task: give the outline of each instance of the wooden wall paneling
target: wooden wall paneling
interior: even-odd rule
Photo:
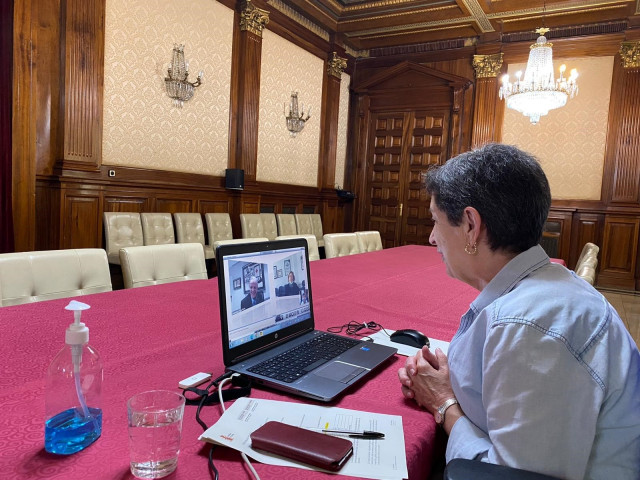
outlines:
[[[58,249],[60,245],[61,225],[61,211],[60,202],[61,196],[59,183],[51,177],[37,178],[36,187],[36,217],[38,221],[35,228],[35,250],[49,250]]]
[[[142,195],[138,196],[129,195],[118,192],[112,192],[104,194],[103,212],[135,212],[139,213],[153,210],[150,207],[150,199],[147,197]],[[100,213],[99,217],[101,222],[102,221]]]
[[[163,196],[156,196],[155,201],[155,208],[152,210],[156,212],[181,213],[188,213],[196,211],[194,207],[195,200],[191,198],[187,198],[161,195]]]
[[[552,209],[549,213],[547,221],[547,224],[553,224],[555,223],[559,225],[558,248],[558,257],[564,260],[568,265],[569,261],[569,257],[571,242],[572,220],[573,215],[571,211],[560,211]]]
[[[222,198],[216,199],[200,199],[198,202],[198,206],[197,210],[202,214],[211,213],[228,213],[231,211],[230,202],[231,198],[223,194]]]
[[[38,44],[36,28],[31,28],[38,23],[37,13],[46,4],[38,0],[24,1],[14,1],[13,64],[12,105],[12,207],[14,234],[14,246],[16,251],[29,251],[35,249],[36,237],[36,158],[35,154],[37,113],[35,101],[38,67],[35,54]]]
[[[600,273],[598,279],[598,285],[603,286],[631,289],[635,288],[635,276],[638,245],[638,235],[640,228],[640,218],[633,217],[606,215],[604,225],[603,247],[601,251],[600,262]]]
[[[593,243],[600,247],[601,251],[599,255],[599,266],[601,266],[602,248],[602,238],[604,222],[604,214],[592,213],[587,213],[578,211],[573,214],[571,248],[567,265],[570,269],[575,269],[576,263],[584,245],[588,242]]]
[[[341,71],[346,67],[346,59],[338,57],[335,50],[330,57],[325,60],[325,73],[323,77],[322,94],[322,100],[320,136],[317,183],[319,189],[334,189],[336,181],[335,174],[338,131],[338,125],[340,98]]]
[[[245,182],[255,181],[256,173],[258,138],[258,125],[261,61],[262,39],[262,31],[269,20],[267,11],[259,9],[249,2],[238,2],[238,7],[240,11],[235,13],[232,53],[231,84],[231,96],[229,150],[229,168],[238,168],[244,170]]]
[[[498,76],[502,67],[502,53],[479,55],[474,55],[474,66],[476,71],[475,94],[475,105],[473,118],[472,145],[475,148],[497,140],[497,131],[500,125],[496,123],[496,108],[500,101],[498,96],[499,86]]]
[[[102,223],[95,220],[101,217],[100,210],[100,196],[99,192],[87,193],[72,190],[63,193],[63,207],[65,214],[63,218],[62,236],[62,240],[60,248],[95,248],[102,245]]]
[[[61,160],[62,168],[86,170],[98,170],[102,160],[102,133],[104,62],[105,1],[67,0],[63,2],[62,19],[64,26],[62,52],[64,56],[64,92],[61,109],[63,129],[63,150]]]

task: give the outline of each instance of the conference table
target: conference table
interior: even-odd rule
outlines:
[[[200,371],[213,373],[214,378],[223,373],[217,278],[212,278],[86,295],[78,299],[92,306],[81,317],[90,329],[90,344],[100,353],[104,364],[102,436],[85,450],[70,456],[57,456],[44,451],[44,389],[46,368],[64,344],[64,331],[72,321],[72,314],[64,309],[69,298],[0,308],[1,345],[0,354],[0,476],[5,479],[130,479],[126,402],[134,393],[155,389],[180,390],[177,385],[180,380]],[[415,328],[434,338],[449,341],[456,332],[460,318],[478,292],[469,286],[448,277],[442,259],[433,246],[404,246],[385,250],[311,262],[310,269],[316,328],[322,330],[350,322],[375,322],[388,329]],[[427,479],[436,449],[436,426],[432,416],[401,395],[396,373],[406,359],[396,355],[371,375],[329,405],[358,410],[402,416],[409,479]],[[178,467],[171,479],[210,478],[208,471],[209,444],[197,440],[203,430],[195,420],[196,406],[186,406]],[[238,453],[218,446],[213,454],[221,479],[251,478]],[[302,479],[328,478],[328,474],[252,462],[261,478]],[[250,397],[325,405],[321,403],[260,388],[254,387]],[[216,404],[203,408],[201,418],[210,426],[221,416],[221,407]],[[360,333],[374,333],[364,329]]]

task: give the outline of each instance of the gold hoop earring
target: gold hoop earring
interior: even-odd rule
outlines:
[[[464,249],[467,254],[472,255],[476,255],[477,253],[477,243],[475,243],[471,246],[468,244],[466,245]]]

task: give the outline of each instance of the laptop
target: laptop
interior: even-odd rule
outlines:
[[[310,280],[307,241],[301,238],[265,242],[221,245],[216,250],[224,363],[227,370],[243,374],[251,378],[253,383],[321,401],[329,402],[358,382],[396,353],[395,348],[315,330],[314,323],[313,294]],[[345,322],[341,319],[336,319],[337,324]]]

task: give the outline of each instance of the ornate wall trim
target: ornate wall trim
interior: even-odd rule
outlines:
[[[640,41],[626,41],[622,43],[620,49],[620,54],[622,61],[622,66],[625,68],[636,68],[640,67]]]
[[[503,53],[497,53],[499,54],[483,55],[474,55],[472,64],[477,78],[492,78],[497,76],[501,69],[503,61]]]
[[[264,28],[269,22],[269,12],[265,10],[255,7],[250,0],[246,0],[242,5],[242,10],[240,16],[240,27],[241,31],[248,31],[260,37],[262,36],[262,32]]]
[[[332,76],[337,77],[335,78],[341,79],[342,72],[343,72],[347,65],[347,59],[339,57],[336,52],[332,52],[330,59],[328,60],[327,73]]]

